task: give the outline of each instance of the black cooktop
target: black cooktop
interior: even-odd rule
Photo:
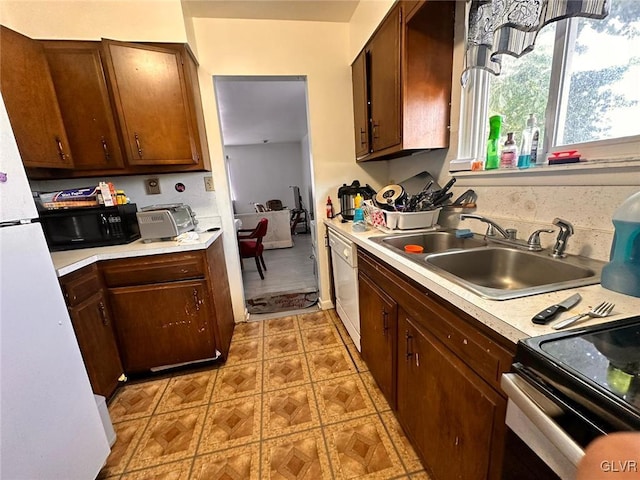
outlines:
[[[597,326],[555,333],[527,339],[518,343],[515,368],[524,370],[600,417],[604,419],[616,429],[631,429],[636,430],[640,428],[640,316]]]

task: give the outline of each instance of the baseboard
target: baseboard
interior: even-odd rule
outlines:
[[[319,299],[318,303],[320,307],[321,310],[326,310],[335,308],[335,307],[332,301],[331,303],[331,300]]]

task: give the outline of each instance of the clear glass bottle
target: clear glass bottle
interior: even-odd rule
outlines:
[[[500,159],[500,168],[515,168],[517,165],[518,152],[518,148],[515,142],[513,132],[507,132],[507,138],[501,152]]]
[[[526,126],[522,133],[522,138],[520,151],[517,164],[518,168],[528,168],[532,165],[536,165],[539,136],[539,129],[536,124],[536,119],[534,114],[529,114],[529,118],[527,119]]]

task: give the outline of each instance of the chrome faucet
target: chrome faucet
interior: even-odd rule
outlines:
[[[460,214],[460,220],[471,219],[475,219],[488,224],[487,232],[484,236],[489,237],[495,236],[494,229],[498,231],[505,239],[515,239],[515,230],[511,229],[509,232],[505,230],[492,220],[477,214]]]
[[[573,235],[574,231],[573,225],[569,222],[560,218],[555,218],[552,223],[560,228],[559,232],[554,246],[550,255],[555,258],[562,258],[566,256],[565,252],[567,244],[568,238]]]

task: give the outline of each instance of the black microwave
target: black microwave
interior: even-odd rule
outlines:
[[[141,237],[136,215],[137,208],[136,204],[124,204],[110,207],[64,208],[66,209],[40,211],[39,216],[50,251],[65,250],[123,244],[129,243]]]

